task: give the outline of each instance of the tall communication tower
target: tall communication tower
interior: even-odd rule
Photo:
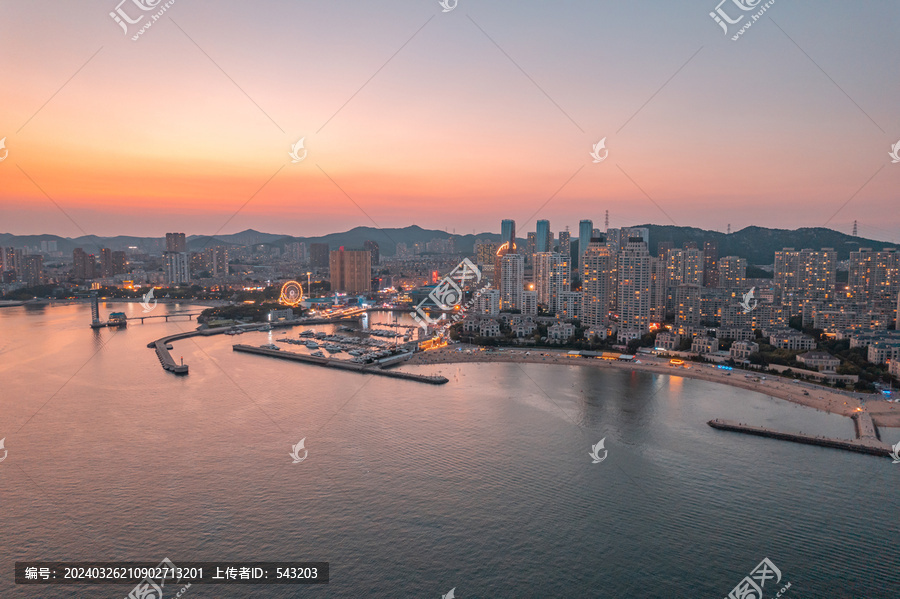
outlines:
[[[730,222],[727,226],[727,234],[731,235],[731,227]]]
[[[605,230],[608,230],[609,228],[609,212],[607,209],[605,212]]]
[[[854,219],[852,233],[853,236],[857,236],[857,221],[855,220]]]

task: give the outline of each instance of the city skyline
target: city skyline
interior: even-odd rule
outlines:
[[[855,219],[863,235],[891,237],[900,225],[895,209],[900,172],[887,154],[900,137],[900,121],[890,100],[900,91],[890,58],[897,54],[896,10],[829,2],[819,4],[812,20],[806,7],[778,4],[735,44],[708,16],[714,5],[698,0],[683,5],[601,6],[581,1],[564,11],[532,1],[506,6],[461,5],[445,15],[436,4],[395,1],[367,7],[277,5],[281,19],[259,19],[254,7],[223,1],[212,16],[207,9],[177,3],[136,43],[107,14],[115,6],[57,7],[56,20],[45,20],[40,6],[10,5],[8,22],[36,24],[4,30],[0,49],[18,58],[10,67],[11,93],[0,127],[8,155],[0,165],[0,203],[7,231],[23,235],[48,226],[64,235],[158,234],[173,227],[215,233],[290,226],[300,236],[357,225],[391,227],[414,221],[427,228],[467,231],[513,215],[524,231],[540,218],[572,225],[586,214],[599,221],[598,205],[610,211],[611,225],[689,223],[713,231],[754,225],[793,228],[826,224],[847,232]],[[879,44],[879,53],[861,45],[835,46],[829,39],[855,37]],[[589,153],[602,137],[610,158],[595,165]],[[288,154],[300,138],[309,156],[295,165]],[[367,50],[361,59],[346,52],[350,42]],[[302,23],[303,49],[298,51],[295,23]],[[228,42],[236,35],[248,42],[237,47]]]
[[[5,551],[0,551],[0,598],[80,594],[52,584],[105,585],[115,597],[242,597],[249,583],[267,597],[460,597],[889,597],[900,581],[894,562],[900,441],[900,81],[900,2],[702,0],[622,2],[519,0],[288,1],[97,0],[0,3],[0,50],[5,56],[0,134],[0,475]],[[694,560],[661,547],[695,547]]]

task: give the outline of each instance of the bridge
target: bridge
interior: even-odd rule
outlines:
[[[167,314],[163,315],[159,315],[137,316],[128,317],[125,319],[130,321],[135,320],[140,320],[143,325],[145,319],[160,318],[164,318],[167,323],[169,318],[174,318],[180,316],[187,316],[191,321],[193,318],[193,316],[198,316],[203,312],[174,312]]]
[[[124,317],[124,315],[113,320],[101,321],[99,315],[99,303],[97,294],[93,293],[90,297],[92,317],[91,328],[98,329],[96,328],[123,326],[127,326],[127,321],[135,321],[140,320],[143,325],[145,319],[162,318],[167,322],[171,318],[182,317],[187,316],[189,320],[193,320],[193,316],[198,316],[203,312],[190,312],[186,311],[180,312],[174,312],[166,314],[141,316]]]

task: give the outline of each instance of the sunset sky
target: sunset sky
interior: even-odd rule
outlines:
[[[174,229],[192,234],[233,233],[247,228],[309,237],[359,226],[401,227],[412,224],[461,233],[498,231],[501,218],[515,218],[522,235],[539,218],[549,219],[554,232],[588,217],[600,224],[609,209],[612,227],[650,223],[687,225],[722,231],[753,225],[787,228],[824,225],[849,200],[828,225],[847,232],[858,219],[861,236],[900,241],[900,168],[887,154],[900,138],[900,1],[777,1],[735,42],[709,16],[719,0],[641,1],[461,1],[446,14],[437,0],[212,2],[178,0],[135,42],[131,38],[150,17],[129,0],[120,6],[131,17],[146,16],[125,35],[109,15],[120,0],[1,2],[0,50],[3,54],[0,132],[9,154],[0,164],[0,232],[158,236]],[[603,136],[610,156],[596,165],[588,153]],[[287,152],[303,136],[308,156],[293,165]],[[729,0],[721,8],[735,17],[743,13]]]

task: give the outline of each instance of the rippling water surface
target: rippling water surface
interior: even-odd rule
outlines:
[[[128,586],[17,587],[11,580],[15,560],[216,560],[329,561],[332,581],[328,586],[193,586],[183,597],[439,598],[455,586],[457,598],[595,597],[612,598],[722,598],[766,556],[792,585],[784,598],[900,598],[898,515],[900,511],[900,467],[885,459],[719,431],[705,425],[716,417],[847,438],[854,436],[850,421],[747,391],[675,377],[571,366],[484,364],[402,367],[422,374],[442,372],[451,382],[441,387],[342,372],[232,352],[232,343],[264,344],[284,335],[281,331],[177,341],[172,355],[190,365],[190,376],[178,377],[162,371],[148,341],[196,326],[193,322],[133,324],[126,329],[91,331],[87,305],[0,309],[0,433],[10,454],[0,467],[0,598],[125,597]],[[310,458],[295,466],[288,453],[305,436]],[[603,437],[608,459],[592,465],[588,452]],[[103,307],[140,315],[138,303]],[[188,308],[159,306],[155,313]],[[778,590],[769,583],[766,599]]]

